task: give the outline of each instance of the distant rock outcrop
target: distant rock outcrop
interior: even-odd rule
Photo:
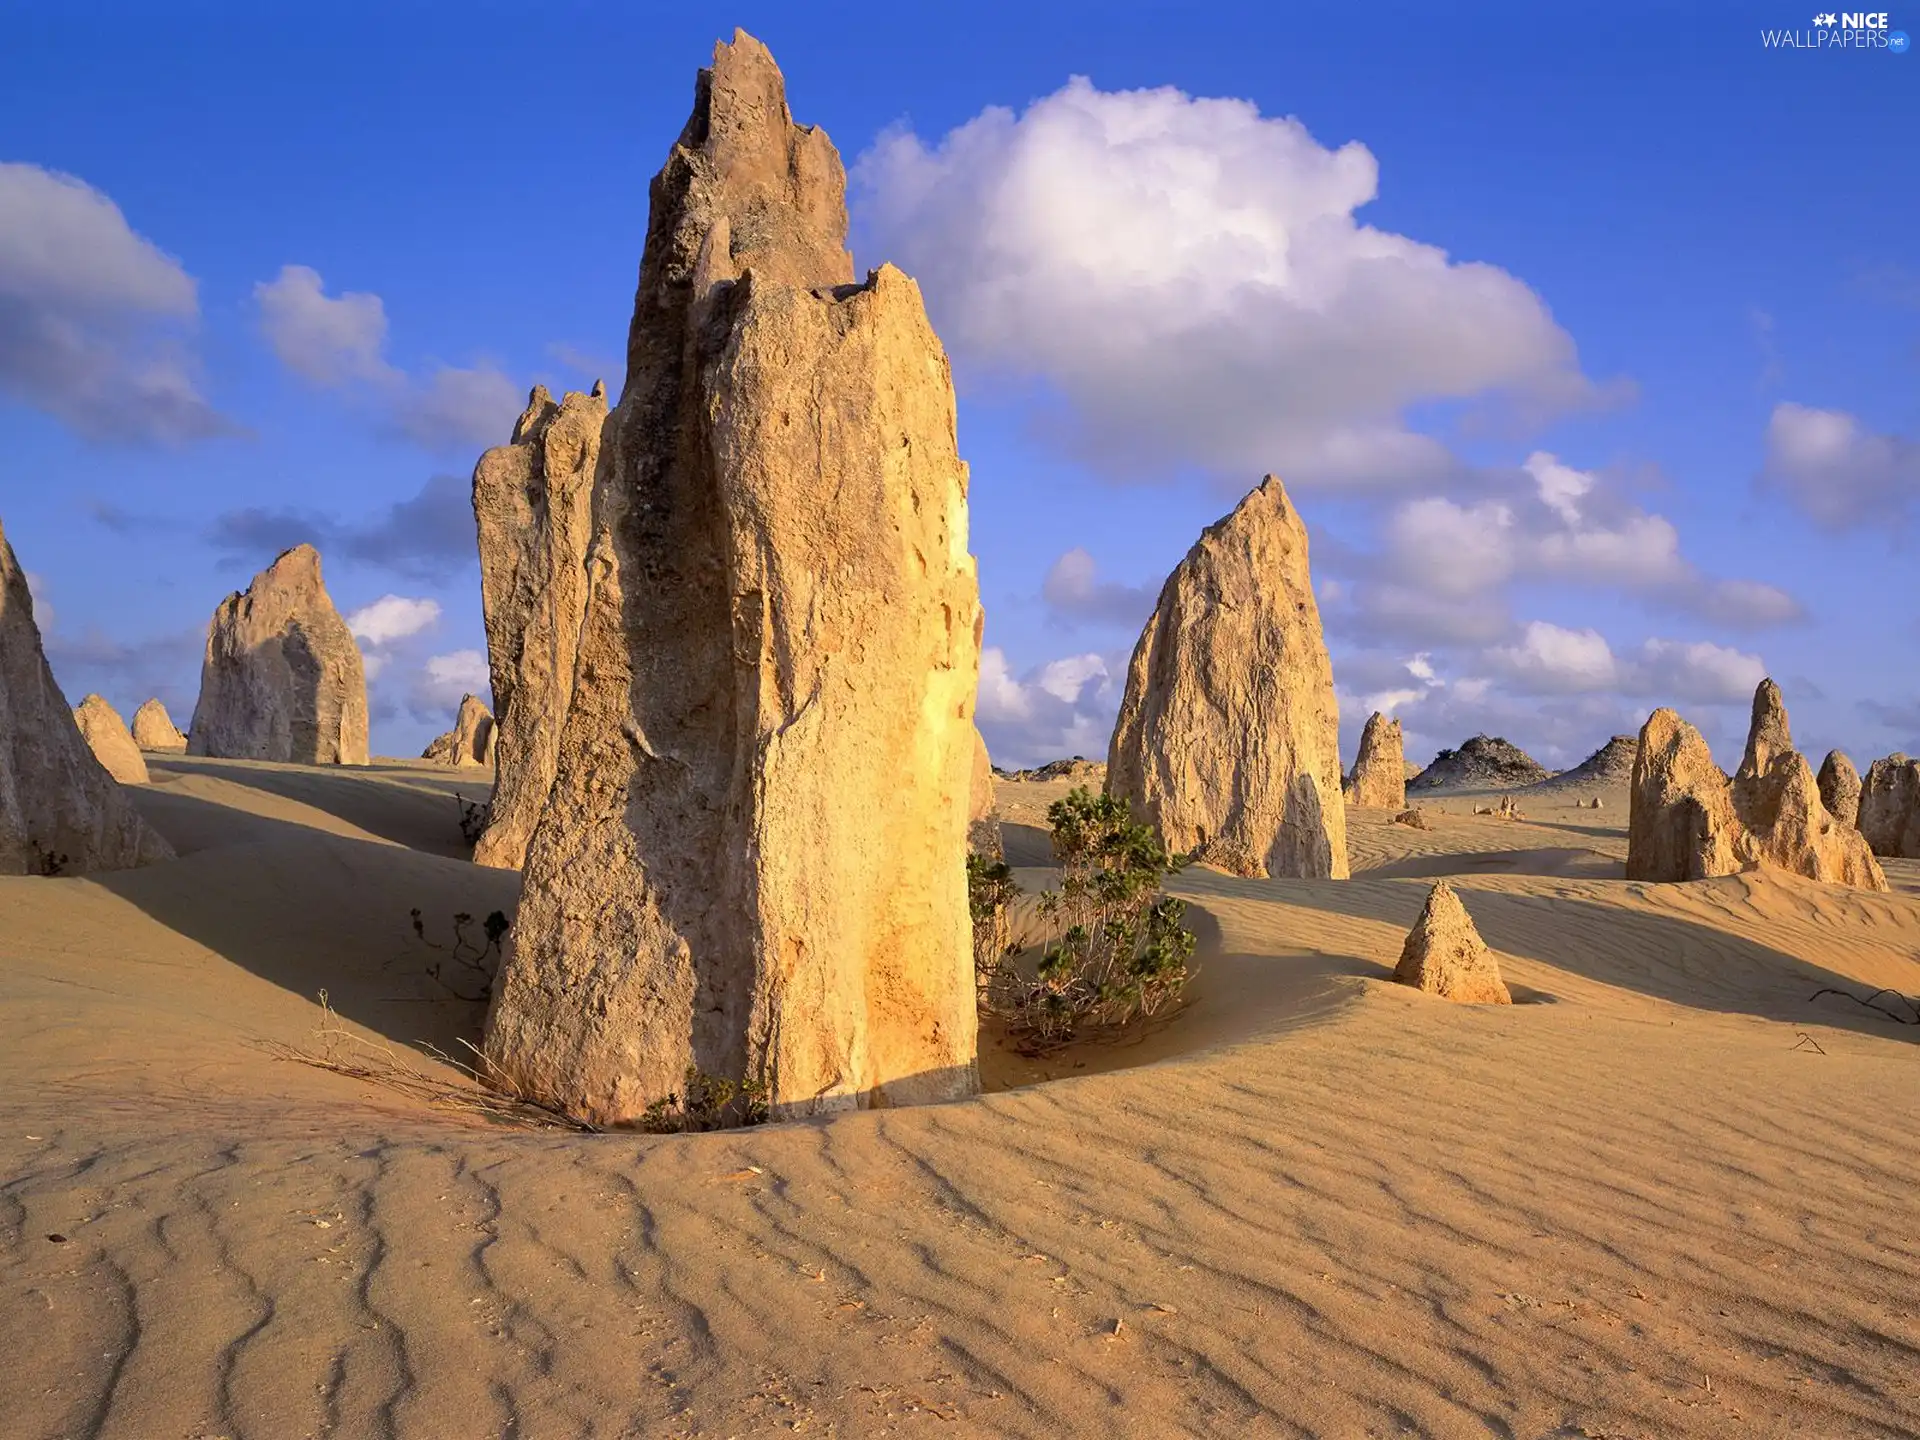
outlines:
[[[1238,875],[1345,879],[1349,872],[1332,671],[1311,583],[1307,531],[1278,477],[1268,476],[1228,516],[1208,528],[1168,579],[1135,649],[1109,755],[1106,790],[1125,799],[1168,848]]]
[[[1862,790],[1862,780],[1850,757],[1840,750],[1833,750],[1827,754],[1818,773],[1817,782],[1822,802],[1832,816],[1843,824],[1857,826]]]
[[[591,501],[607,410],[605,389],[597,382],[589,395],[570,392],[556,405],[545,387],[536,385],[507,445],[488,450],[474,468],[472,490],[481,568],[482,605],[495,714],[493,744],[496,779],[488,825],[474,848],[475,863],[500,868],[519,868],[556,776],[561,732],[571,702],[577,642],[589,585],[586,558],[591,528]]]
[[[775,1115],[951,1099],[977,1090],[975,989],[965,859],[981,623],[949,366],[913,281],[889,266],[856,283],[847,249],[843,167],[824,132],[791,123],[781,74],[761,43],[738,31],[699,79],[692,116],[656,181],[629,342],[626,391],[606,427],[574,683],[552,788],[526,854],[523,894],[488,1018],[484,1054],[496,1077],[517,1091],[597,1123],[631,1122],[684,1086],[688,1069],[760,1086]]]
[[[1632,734],[1610,737],[1608,742],[1577,766],[1542,783],[1542,789],[1555,791],[1570,790],[1589,791],[1597,787],[1626,786],[1631,783],[1638,749],[1638,738]]]
[[[1692,881],[1737,873],[1752,859],[1751,845],[1734,811],[1730,785],[1700,733],[1669,708],[1655,710],[1639,733],[1630,793],[1628,854],[1625,871],[1628,880],[1671,882]]]
[[[187,737],[175,727],[164,704],[158,698],[150,698],[135,711],[131,728],[132,738],[140,750],[157,753],[184,753],[187,748]]]
[[[1920,858],[1920,762],[1898,752],[1872,763],[1861,792],[1858,814],[1858,829],[1875,854],[1891,858]]]
[[[1369,718],[1362,732],[1354,766],[1348,783],[1347,800],[1356,807],[1403,808],[1406,800],[1406,769],[1401,722],[1376,711]]]
[[[1482,734],[1468,739],[1456,750],[1442,750],[1407,788],[1422,791],[1445,789],[1482,790],[1513,788],[1535,784],[1548,779],[1551,773],[1507,740]]]
[[[304,543],[286,551],[254,579],[246,592],[229,595],[214,612],[206,644],[200,691],[190,728],[188,751],[192,755],[312,764],[365,765],[368,761],[368,714],[363,662],[355,641],[324,587],[319,553]]]
[[[89,694],[73,712],[73,720],[95,757],[114,779],[122,784],[148,785],[150,777],[145,760],[125,722],[115,708],[99,694]]]
[[[968,849],[970,853],[988,855],[998,859],[1002,854],[1002,839],[999,826],[994,817],[994,773],[985,741],[976,728],[974,758],[970,784],[968,822]]]
[[[1022,782],[1049,782],[1061,780],[1075,781],[1087,786],[1103,785],[1107,769],[1105,762],[1091,761],[1079,756],[1053,761],[1038,767],[1002,773],[1007,780]]]
[[[1395,981],[1457,1003],[1512,1004],[1511,995],[1501,977],[1496,959],[1480,937],[1466,908],[1450,885],[1444,879],[1433,884],[1423,910],[1407,938],[1394,973]]]
[[[1702,737],[1670,710],[1657,710],[1642,730],[1631,798],[1627,879],[1683,881],[1726,875],[1763,862],[1817,881],[1874,890],[1885,890],[1888,883],[1860,833],[1827,813],[1811,768],[1792,746],[1788,717],[1777,687],[1769,679],[1756,692],[1751,728],[1742,764],[1730,781],[1718,770]]]
[[[450,766],[484,766],[491,763],[493,756],[494,720],[487,706],[476,695],[466,694],[460,703],[453,729],[437,737],[422,754],[421,758]]]
[[[93,755],[47,663],[24,572],[0,528],[0,874],[69,874],[125,868],[171,858],[172,848],[142,820],[125,793]]]

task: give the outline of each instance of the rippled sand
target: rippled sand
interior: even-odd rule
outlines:
[[[1355,811],[1351,883],[1249,882],[1191,870],[1179,878],[1204,947],[1192,1008],[1138,1043],[1029,1061],[992,1044],[982,1063],[997,1092],[967,1103],[685,1139],[519,1132],[436,1112],[386,1091],[270,1057],[265,1043],[305,1041],[323,988],[345,1022],[399,1046],[476,1038],[480,1010],[434,985],[409,910],[441,941],[453,912],[511,907],[518,878],[465,864],[452,793],[475,779],[399,763],[353,773],[165,759],[141,805],[183,853],[175,864],[96,879],[0,879],[0,1434],[31,1437],[930,1435],[1906,1436],[1920,1429],[1920,1034],[1813,991],[1830,984],[1920,992],[1920,863],[1893,862],[1891,897],[1750,876],[1676,888],[1623,882],[1625,796],[1598,813],[1522,794],[1523,823],[1471,816],[1472,796],[1427,801],[1437,828],[1422,833]],[[1385,982],[1431,875],[1451,874],[1523,1003],[1500,1010],[1449,1007]],[[1003,785],[1010,853],[1031,882],[1045,878],[1044,805],[1065,786]]]

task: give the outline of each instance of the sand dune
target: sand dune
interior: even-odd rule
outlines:
[[[182,853],[172,864],[91,879],[0,879],[0,1335],[0,1432],[10,1437],[957,1435],[1898,1436],[1920,1428],[1920,1033],[1813,991],[1829,984],[1920,992],[1920,861],[1889,864],[1890,896],[1754,875],[1672,888],[1623,881],[1625,798],[1597,813],[1523,798],[1524,822],[1471,816],[1471,797],[1426,798],[1430,832],[1354,811],[1352,882],[1248,881],[1192,869],[1177,877],[1203,943],[1192,1005],[1134,1045],[1065,1052],[1040,1065],[990,1046],[981,1100],[699,1137],[583,1136],[492,1127],[267,1054],[312,1032],[323,987],[344,1021],[399,1048],[477,1036],[480,1007],[444,993],[407,916],[417,906],[439,940],[451,914],[511,907],[518,877],[466,864],[453,794],[474,777],[395,761],[355,772],[160,758],[139,805]],[[1521,1003],[1499,1010],[1450,1007],[1386,982],[1430,875],[1451,874]],[[1010,858],[1043,881],[1045,804],[1066,785],[1001,784]]]

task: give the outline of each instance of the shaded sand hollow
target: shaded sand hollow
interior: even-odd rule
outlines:
[[[1747,876],[1671,888],[1623,881],[1625,794],[1597,812],[1519,792],[1524,822],[1472,816],[1473,796],[1423,797],[1429,832],[1353,812],[1351,882],[1253,881],[1190,870],[1178,878],[1203,944],[1193,1004],[1138,1043],[1026,1061],[989,1037],[983,1099],[702,1137],[586,1136],[495,1127],[268,1054],[312,1034],[322,988],[345,1024],[431,1068],[416,1046],[477,1039],[481,1008],[436,986],[408,911],[444,942],[450,915],[512,906],[518,877],[466,863],[454,797],[486,781],[399,761],[356,772],[157,756],[137,803],[181,853],[171,864],[95,878],[0,880],[0,1434],[37,1437],[956,1435],[1898,1436],[1920,1430],[1920,1033],[1812,993],[1825,984],[1920,990],[1920,862],[1890,862],[1888,896]],[[1387,983],[1405,931],[1436,874],[1451,875],[1521,1004],[1457,1008]],[[1065,784],[1001,784],[1009,856],[1030,883],[1045,879],[1044,806]]]

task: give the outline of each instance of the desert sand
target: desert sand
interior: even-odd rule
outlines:
[[[157,756],[135,802],[180,858],[98,877],[0,880],[0,1430],[10,1437],[599,1436],[754,1435],[1903,1436],[1920,1425],[1920,1034],[1816,989],[1920,988],[1920,861],[1888,861],[1891,894],[1867,894],[1769,873],[1666,886],[1625,882],[1625,792],[1597,812],[1523,789],[1521,822],[1473,816],[1474,795],[1420,796],[1433,830],[1350,811],[1351,881],[1247,880],[1193,868],[1174,878],[1202,944],[1190,1006],[1134,1042],[1026,1059],[983,1034],[984,1097],[700,1136],[591,1135],[500,1126],[275,1056],[312,1039],[323,989],[343,1025],[425,1071],[481,1034],[482,1008],[436,985],[408,912],[444,943],[453,913],[512,908],[518,874],[469,864],[454,793],[477,799],[487,778],[399,760],[352,770]],[[1389,982],[1405,933],[1435,876],[1451,876],[1514,993],[1512,1007],[1456,1007]],[[1029,887],[1046,879],[1045,806],[1066,783],[999,783],[1007,855]]]

